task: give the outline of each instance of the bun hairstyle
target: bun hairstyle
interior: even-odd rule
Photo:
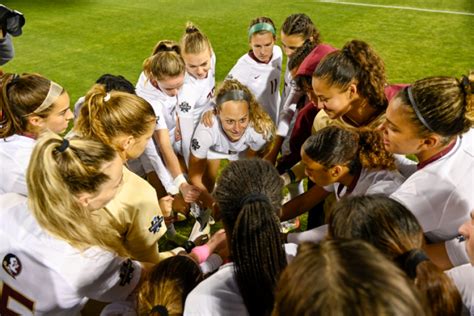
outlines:
[[[176,42],[168,40],[159,41],[153,50],[153,54],[144,61],[143,65],[144,73],[149,80],[162,80],[166,78],[172,78],[185,74],[185,64],[183,59],[181,56],[181,48]]]
[[[309,137],[303,145],[303,150],[310,159],[322,165],[328,169],[336,165],[347,165],[352,175],[356,170],[361,168],[372,169],[382,169],[393,170],[396,168],[393,155],[384,148],[381,134],[376,131],[366,129],[362,129],[355,131],[349,130],[336,126],[329,126],[320,130],[315,134]]]
[[[210,42],[207,36],[200,31],[192,22],[187,22],[185,30],[185,34],[182,37],[180,41],[180,47],[183,54],[199,54],[207,50],[211,55],[212,51],[212,47]]]
[[[405,106],[408,111],[409,119],[417,128],[420,136],[426,136],[432,133],[445,137],[447,143],[453,137],[467,132],[474,125],[474,70],[467,77],[465,75],[458,79],[454,77],[431,77],[418,80],[411,86],[399,92],[397,96]]]

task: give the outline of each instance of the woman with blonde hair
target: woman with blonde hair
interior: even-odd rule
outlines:
[[[186,163],[178,159],[182,152],[182,139],[177,111],[178,103],[178,95],[183,86],[186,72],[185,63],[181,55],[181,48],[176,42],[168,40],[161,40],[155,47],[151,56],[146,59],[143,64],[143,71],[140,75],[136,88],[137,95],[142,97],[150,103],[155,113],[157,123],[153,137],[157,146],[157,151],[164,161],[166,168],[156,168],[156,172],[161,182],[162,188],[158,183],[156,188],[160,197],[168,194],[175,195],[181,193],[186,202],[194,202],[199,195],[199,191],[194,186],[189,185],[183,173],[186,169]],[[160,165],[156,163],[157,157],[147,154],[154,167]]]
[[[27,173],[28,198],[12,193],[0,196],[0,234],[1,238],[0,251],[4,269],[0,269],[0,279],[3,283],[2,296],[8,301],[9,297],[14,298],[17,304],[1,305],[0,310],[2,314],[36,314],[77,315],[89,298],[102,301],[111,301],[128,297],[137,286],[143,273],[141,264],[123,257],[128,255],[120,241],[120,232],[115,224],[101,225],[98,221],[96,210],[105,206],[114,196],[121,187],[123,179],[123,162],[114,149],[100,142],[74,137],[70,139],[63,139],[56,135],[48,132],[39,139],[33,151]]]
[[[200,199],[204,206],[210,208],[212,204],[212,199],[209,193],[213,190],[214,185],[221,159],[236,160],[245,155],[249,157],[261,155],[271,141],[274,133],[274,124],[268,115],[257,102],[255,98],[248,88],[237,80],[225,80],[219,89],[216,96],[216,106],[214,112],[208,117],[210,126],[200,123],[194,133],[191,143],[191,155],[189,165],[189,176],[192,183],[202,190]],[[214,159],[208,159],[208,151],[213,152]]]
[[[155,129],[155,114],[150,104],[138,96],[124,92],[116,91],[106,93],[104,85],[97,85],[93,86],[87,94],[74,128],[74,132],[82,136],[100,140],[114,148],[122,159],[123,164],[126,164],[127,160],[139,157],[143,152]],[[160,258],[157,241],[166,231],[163,215],[158,202],[157,195],[152,186],[139,176],[129,171],[126,166],[123,166],[123,186],[115,198],[103,208],[96,212],[103,223],[110,223],[118,228],[120,234],[119,239],[133,258],[140,261],[156,263]],[[171,254],[162,253],[163,257]]]
[[[27,191],[25,175],[35,141],[43,131],[50,130],[56,133],[62,133],[67,129],[69,121],[74,117],[69,107],[69,95],[60,85],[38,74],[25,74],[20,75],[16,74],[4,74],[0,79],[1,94],[0,99],[0,145],[0,193],[14,192],[27,196]]]

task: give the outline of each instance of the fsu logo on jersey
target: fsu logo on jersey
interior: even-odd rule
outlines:
[[[9,253],[3,258],[2,262],[2,266],[5,271],[12,277],[15,279],[21,272],[22,270],[22,266],[21,262],[17,256],[13,254]]]
[[[191,107],[188,102],[185,101],[179,104],[180,111],[181,110],[183,112],[187,113],[191,108]]]
[[[193,138],[191,142],[191,146],[193,150],[196,150],[200,148],[200,146],[198,140],[195,138]]]
[[[160,230],[162,223],[164,219],[164,217],[162,216],[155,216],[152,221],[151,224],[151,225],[148,230],[154,234]]]

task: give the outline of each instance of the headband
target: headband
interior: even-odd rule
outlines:
[[[46,97],[38,108],[35,109],[31,114],[35,113],[39,113],[51,106],[63,92],[63,88],[59,85],[56,83],[52,81],[50,81],[50,85],[48,93]]]
[[[221,95],[218,95],[216,99],[216,105],[220,105],[227,101],[237,101],[244,100],[250,103],[250,97],[245,91],[239,90],[230,90]]]
[[[64,138],[61,145],[55,148],[58,152],[62,153],[69,147],[69,143],[68,139]]]
[[[262,22],[260,23],[258,23],[251,26],[248,32],[248,34],[249,40],[253,34],[257,32],[264,31],[268,31],[272,33],[275,37],[276,33],[275,29],[270,23]]]
[[[409,86],[405,89],[407,89],[407,92],[409,100],[412,106],[417,117],[420,121],[426,128],[432,132],[435,132],[430,126],[424,118],[421,113],[416,102],[415,101],[412,92],[412,86]]]

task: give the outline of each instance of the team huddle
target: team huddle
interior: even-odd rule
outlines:
[[[107,303],[100,315],[448,315],[474,314],[474,224],[474,98],[474,71],[459,78],[442,76],[423,78],[408,84],[389,84],[383,61],[369,43],[352,39],[340,49],[322,41],[318,30],[307,14],[292,14],[286,18],[279,32],[270,17],[253,18],[247,31],[250,50],[237,60],[222,83],[216,85],[215,75],[218,59],[208,37],[189,21],[179,42],[161,39],[144,62],[136,85],[119,75],[103,74],[71,109],[69,94],[61,85],[37,73],[2,74],[0,104],[0,315],[79,315],[90,299]],[[192,230],[182,243],[173,223],[184,217],[196,218]],[[164,237],[178,246],[170,251],[160,251],[158,241]],[[307,228],[301,230],[299,216],[307,213]],[[211,235],[209,227],[219,221],[223,228]]]

